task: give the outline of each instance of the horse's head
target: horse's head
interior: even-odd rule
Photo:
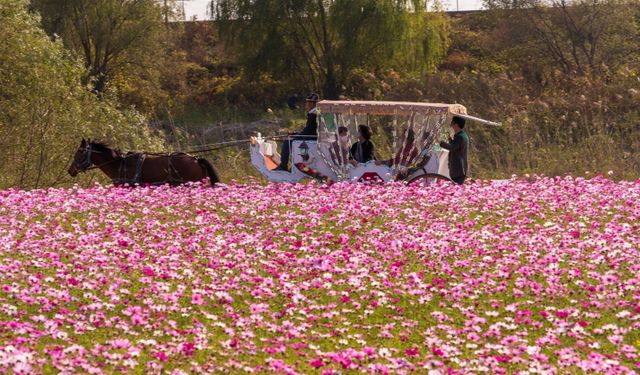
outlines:
[[[91,156],[92,158],[92,148],[91,143],[87,141],[83,138],[79,147],[76,152],[71,165],[68,170],[68,173],[73,177],[77,176],[78,173],[86,171],[90,167],[92,163]]]

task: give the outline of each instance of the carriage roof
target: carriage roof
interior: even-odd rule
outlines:
[[[500,126],[500,124],[468,115],[465,107],[460,104],[430,103],[416,102],[373,101],[340,101],[324,100],[317,103],[317,107],[320,112],[348,114],[355,115],[364,114],[371,115],[409,115],[413,114],[434,115],[441,115],[446,114],[459,116],[469,120],[481,123],[487,125]]]
[[[324,100],[317,103],[318,110],[325,112],[338,113],[363,114],[388,115],[403,115],[415,113],[434,114],[442,114],[446,112],[453,114],[466,114],[466,108],[459,104],[428,103],[414,102],[373,101],[336,101]]]

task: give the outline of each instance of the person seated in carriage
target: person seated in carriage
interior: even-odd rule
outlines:
[[[289,159],[292,140],[317,140],[317,110],[316,105],[319,100],[319,95],[315,93],[311,93],[306,99],[307,118],[305,127],[300,132],[295,133],[284,142],[280,153],[281,159],[279,166],[274,170],[286,171],[290,171],[289,166]]]
[[[349,162],[350,148],[349,141],[348,128],[344,126],[338,127],[338,132],[336,140],[332,143],[331,152],[332,161],[333,161],[335,165],[344,165]]]
[[[374,153],[374,145],[372,141],[371,142],[372,131],[370,127],[366,125],[358,125],[358,141],[353,144],[351,148],[349,158],[350,162],[353,166],[357,166],[358,163],[365,163],[372,160],[375,160]]]

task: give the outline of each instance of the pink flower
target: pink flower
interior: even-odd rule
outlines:
[[[324,365],[323,359],[321,357],[317,357],[310,361],[309,362],[309,363],[312,367],[317,368],[323,367]]]
[[[156,275],[155,271],[152,269],[148,267],[144,267],[143,269],[143,273],[147,276],[152,277]]]
[[[375,348],[371,347],[364,347],[363,350],[364,353],[368,358],[373,359],[377,358],[377,351]]]
[[[638,204],[640,181],[537,177],[500,184],[474,183],[454,190],[443,186],[435,189],[391,184],[382,186],[298,184],[230,184],[214,190],[196,187],[120,189],[102,187],[22,191],[15,189],[0,192],[0,331],[10,334],[0,348],[0,372],[119,372],[148,357],[143,373],[161,373],[167,362],[192,373],[223,372],[289,373],[318,372],[419,373],[432,369],[444,373],[457,373],[450,366],[501,373],[516,368],[535,368],[542,372],[616,373],[634,371],[639,354],[632,334],[640,306],[632,300],[640,271]],[[196,352],[197,348],[215,349],[212,355]],[[85,340],[96,332],[106,340]],[[417,311],[424,311],[428,325]]]
[[[204,299],[201,294],[195,293],[192,295],[191,303],[195,305],[200,305],[204,304]]]
[[[195,346],[193,342],[186,342],[181,344],[181,349],[182,353],[189,357],[193,355],[195,351]]]
[[[405,350],[405,354],[410,357],[417,356],[419,355],[419,350],[416,348],[410,348],[412,349],[407,349]],[[441,355],[444,353],[440,352],[440,353],[442,353],[437,355]]]
[[[623,341],[623,336],[619,335],[611,335],[606,338],[613,344],[616,345],[616,346],[621,344]]]
[[[163,352],[157,352],[153,355],[161,361],[164,362],[166,362],[168,358],[166,354]]]
[[[389,373],[389,368],[385,365],[380,363],[376,363],[374,366],[375,372],[384,375],[388,375]]]

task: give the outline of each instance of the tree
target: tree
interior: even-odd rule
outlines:
[[[60,37],[67,47],[81,56],[92,80],[96,92],[103,93],[107,88],[107,83],[115,77],[135,77],[141,73],[147,72],[145,79],[152,82],[157,90],[159,85],[154,74],[166,55],[168,35],[171,29],[167,26],[174,2],[151,0],[31,0],[31,7],[42,15],[43,26],[49,35]],[[137,74],[127,74],[133,70]]]
[[[639,33],[637,26],[637,18],[640,12],[636,2],[613,0],[488,0],[488,7],[502,13],[502,17],[508,24],[509,33],[503,33],[508,39],[518,34],[523,45],[517,48],[530,52],[532,48],[544,51],[547,58],[558,69],[566,74],[589,75],[594,73],[598,75],[615,70],[621,66],[630,62],[630,57],[638,52]],[[525,57],[528,63],[532,62],[530,58]]]
[[[427,15],[423,1],[369,0],[219,0],[211,3],[212,12],[220,24],[221,35],[238,51],[240,61],[249,75],[268,73],[279,79],[287,79],[305,83],[308,88],[320,88],[327,98],[338,98],[353,69],[360,68],[372,70],[393,67],[400,68],[414,72],[422,72],[434,66],[446,51],[446,22],[432,22],[435,17]]]
[[[0,165],[0,189],[12,186],[23,188],[35,188],[59,185],[69,181],[66,172],[72,154],[82,137],[95,137],[109,140],[120,147],[154,149],[162,148],[162,138],[153,134],[140,114],[132,110],[122,110],[108,94],[99,100],[81,81],[85,71],[81,63],[66,50],[60,41],[52,41],[42,29],[38,18],[28,12],[24,1],[0,0],[0,34],[4,36],[0,47],[0,139],[0,147],[2,158]]]

